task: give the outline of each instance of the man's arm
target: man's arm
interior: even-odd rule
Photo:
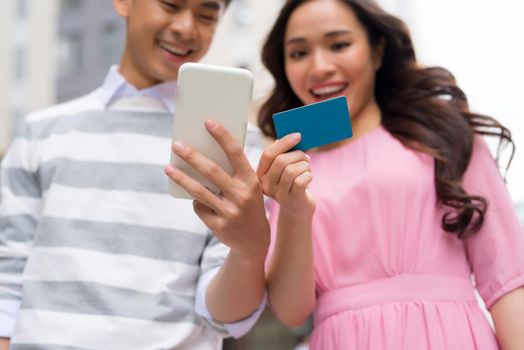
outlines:
[[[264,257],[259,257],[250,261],[237,256],[231,252],[228,256],[215,277],[210,283],[206,295],[206,303],[213,318],[224,323],[234,323],[247,317],[253,313],[259,306],[262,302],[265,291]]]
[[[40,184],[36,175],[36,166],[29,155],[32,144],[27,124],[23,124],[12,143],[2,162],[0,169],[0,337],[9,338],[12,333],[21,301],[22,291],[22,275],[32,244],[42,202]]]
[[[229,254],[215,277],[210,283],[206,293],[206,303],[209,311],[215,320],[226,323],[230,323],[244,319],[253,313],[262,302],[265,291],[264,263],[269,243],[269,225],[266,217],[262,190],[259,180],[244,153],[242,148],[221,125],[207,120],[206,125],[209,132],[224,150],[234,170],[234,175],[230,176],[222,169],[188,145],[174,145],[173,150],[175,154],[191,165],[204,176],[221,189],[220,197],[214,194],[202,185],[179,170],[170,166],[166,167],[166,174],[195,198],[194,207],[196,213],[219,240],[230,248]]]

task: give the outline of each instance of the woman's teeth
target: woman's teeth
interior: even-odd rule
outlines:
[[[328,86],[327,86],[319,88],[311,89],[311,93],[315,96],[318,97],[322,97],[324,96],[337,94],[343,91],[347,86],[347,84],[342,84],[344,85]]]

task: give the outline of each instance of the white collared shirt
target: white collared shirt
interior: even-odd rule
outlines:
[[[162,104],[165,110],[171,113],[174,113],[175,107],[175,101],[176,81],[165,82],[140,90],[127,81],[121,74],[117,65],[113,65],[110,69],[101,87],[98,91],[99,96],[104,106],[109,107],[118,100],[124,98],[129,98],[144,97],[157,100]]]

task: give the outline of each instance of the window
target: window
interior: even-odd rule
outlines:
[[[28,1],[26,0],[18,0],[18,18],[21,20],[25,19],[27,17],[28,9]]]
[[[104,56],[102,61],[108,66],[119,62],[122,51],[122,47],[123,41],[120,37],[119,24],[112,22],[114,23],[107,23],[103,28],[102,36],[103,36],[102,40],[103,46],[102,51],[102,55]]]
[[[65,12],[66,11],[76,10],[81,7],[82,3],[82,0],[61,0],[60,5],[60,10]]]
[[[57,70],[59,78],[69,77],[79,74],[82,68],[82,38],[80,34],[74,33],[72,34],[64,35],[59,40],[58,47]]]

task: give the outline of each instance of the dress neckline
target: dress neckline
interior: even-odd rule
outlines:
[[[324,150],[313,149],[306,152],[306,153],[311,154],[326,154],[336,152],[340,150],[353,147],[366,141],[385,130],[382,124],[379,124],[378,126],[372,129],[363,135],[355,139],[350,139],[350,141],[343,143],[337,147]]]

